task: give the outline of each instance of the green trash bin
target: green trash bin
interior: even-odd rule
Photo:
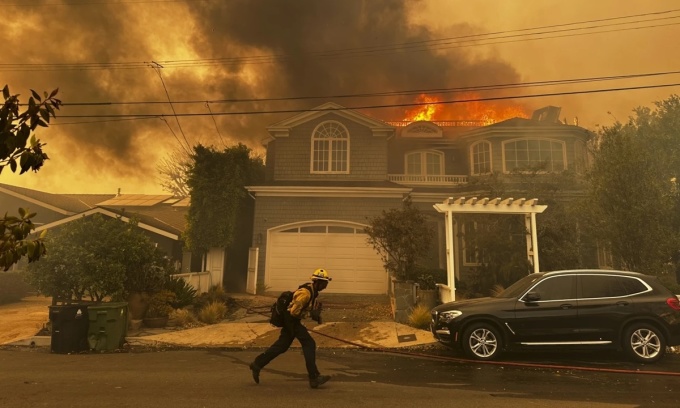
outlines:
[[[88,342],[91,349],[97,351],[109,351],[119,349],[123,344],[127,333],[128,317],[128,306],[127,302],[106,302],[88,306],[89,329],[88,330]]]

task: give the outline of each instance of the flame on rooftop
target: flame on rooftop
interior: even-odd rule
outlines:
[[[516,117],[525,118],[530,118],[530,111],[523,106],[510,101],[475,101],[455,103],[442,103],[442,98],[431,95],[421,94],[417,97],[415,102],[421,104],[405,111],[404,116],[402,120],[406,122],[423,121],[442,121],[455,120],[478,121],[483,122],[487,125]],[[454,99],[464,101],[479,99],[480,95],[473,92],[468,92],[457,95]]]

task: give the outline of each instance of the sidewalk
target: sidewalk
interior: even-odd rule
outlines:
[[[269,346],[278,338],[279,329],[270,325],[264,315],[241,312],[238,318],[216,324],[186,329],[180,328],[149,329],[143,327],[139,330],[129,331],[126,340],[130,346],[150,347],[217,348],[264,348]],[[305,324],[310,330],[319,348],[361,348],[365,347],[382,349],[424,346],[436,343],[431,333],[381,318],[376,321],[330,321],[320,325],[305,319]],[[27,346],[50,347],[50,336],[34,336],[48,319],[50,299],[42,298],[28,298],[21,302],[0,307],[0,328],[12,325],[13,331],[0,338],[0,346]],[[11,319],[10,316],[23,316],[31,316],[30,319]],[[345,319],[343,315],[331,320]],[[292,347],[299,347],[299,343],[295,342]],[[340,301],[336,298],[334,301],[337,306]]]

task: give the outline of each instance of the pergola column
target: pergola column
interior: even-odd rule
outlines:
[[[440,204],[435,204],[434,208],[445,216],[445,225],[447,268],[447,285],[439,285],[440,298],[444,302],[455,301],[455,278],[456,274],[455,265],[455,254],[456,250],[453,229],[454,213],[497,214],[523,214],[525,218],[525,225],[528,232],[526,239],[527,258],[532,265],[534,273],[539,271],[538,247],[536,225],[536,214],[544,212],[548,205],[537,205],[537,199],[528,200],[524,198],[516,200],[512,198],[505,199],[497,198],[491,199],[487,198],[479,199],[475,197],[467,199],[463,197],[455,199],[451,197]]]

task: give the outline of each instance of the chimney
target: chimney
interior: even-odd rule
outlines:
[[[120,196],[121,194],[121,188],[118,188],[118,192],[117,192],[116,196]]]

